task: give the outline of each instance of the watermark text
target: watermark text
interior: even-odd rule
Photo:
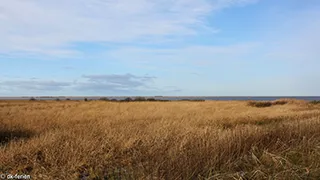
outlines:
[[[31,176],[30,175],[22,174],[0,174],[0,179],[11,180],[9,179],[16,180],[26,180],[31,179]]]

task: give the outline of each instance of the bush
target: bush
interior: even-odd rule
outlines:
[[[108,101],[110,100],[106,97],[101,97],[100,100],[103,101]]]
[[[137,97],[133,100],[136,101],[146,101],[146,98],[144,97]]]
[[[88,101],[88,99],[86,98],[84,98],[84,101]]]
[[[312,104],[320,104],[320,100],[314,100],[309,102]]]
[[[270,101],[250,101],[248,102],[248,106],[257,107],[261,108],[262,107],[269,107],[275,105],[284,105],[289,103],[289,100],[285,99],[278,99],[280,100]]]
[[[33,97],[32,97],[28,100],[32,101],[36,101],[37,100]]]
[[[154,98],[148,98],[147,101],[156,101],[156,99]]]
[[[272,102],[272,105],[283,105],[288,103],[288,100],[282,99],[278,99],[280,100],[276,100]]]
[[[203,99],[193,99],[195,100],[191,100],[194,101],[206,101]]]
[[[272,102],[266,101],[249,101],[248,104],[248,106],[256,107],[260,108],[264,107],[268,107],[272,106]]]
[[[134,101],[131,99],[133,98],[128,97],[123,100],[120,101],[127,102]]]
[[[204,101],[206,100],[200,99],[182,99],[179,101]]]

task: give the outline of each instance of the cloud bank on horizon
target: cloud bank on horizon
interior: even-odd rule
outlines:
[[[11,0],[0,3],[0,96],[41,95],[174,95],[224,96],[249,95],[320,95],[320,74],[318,68],[320,64],[320,2],[316,0],[303,1],[297,0],[285,0],[280,2],[275,0],[135,0],[128,1],[122,0],[58,0],[54,1],[26,0]]]

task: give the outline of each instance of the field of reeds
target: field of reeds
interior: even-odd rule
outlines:
[[[32,179],[163,179],[320,179],[320,104],[294,100],[279,100],[272,102],[222,101],[214,101],[194,102],[188,101],[166,102],[136,102],[80,101],[0,101],[0,173],[23,174],[31,175]]]

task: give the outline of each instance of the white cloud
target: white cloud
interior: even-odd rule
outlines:
[[[59,0],[53,1],[45,0],[41,1],[35,0],[11,0],[0,3],[0,53],[27,52],[42,54],[51,54],[74,55],[68,44],[76,42],[120,42],[138,40],[150,40],[150,38],[164,38],[168,36],[176,37],[196,34],[200,29],[205,30],[212,28],[205,25],[205,17],[211,13],[232,6],[255,2],[255,0],[215,0],[211,1],[207,0],[134,0],[129,1],[121,0]]]

